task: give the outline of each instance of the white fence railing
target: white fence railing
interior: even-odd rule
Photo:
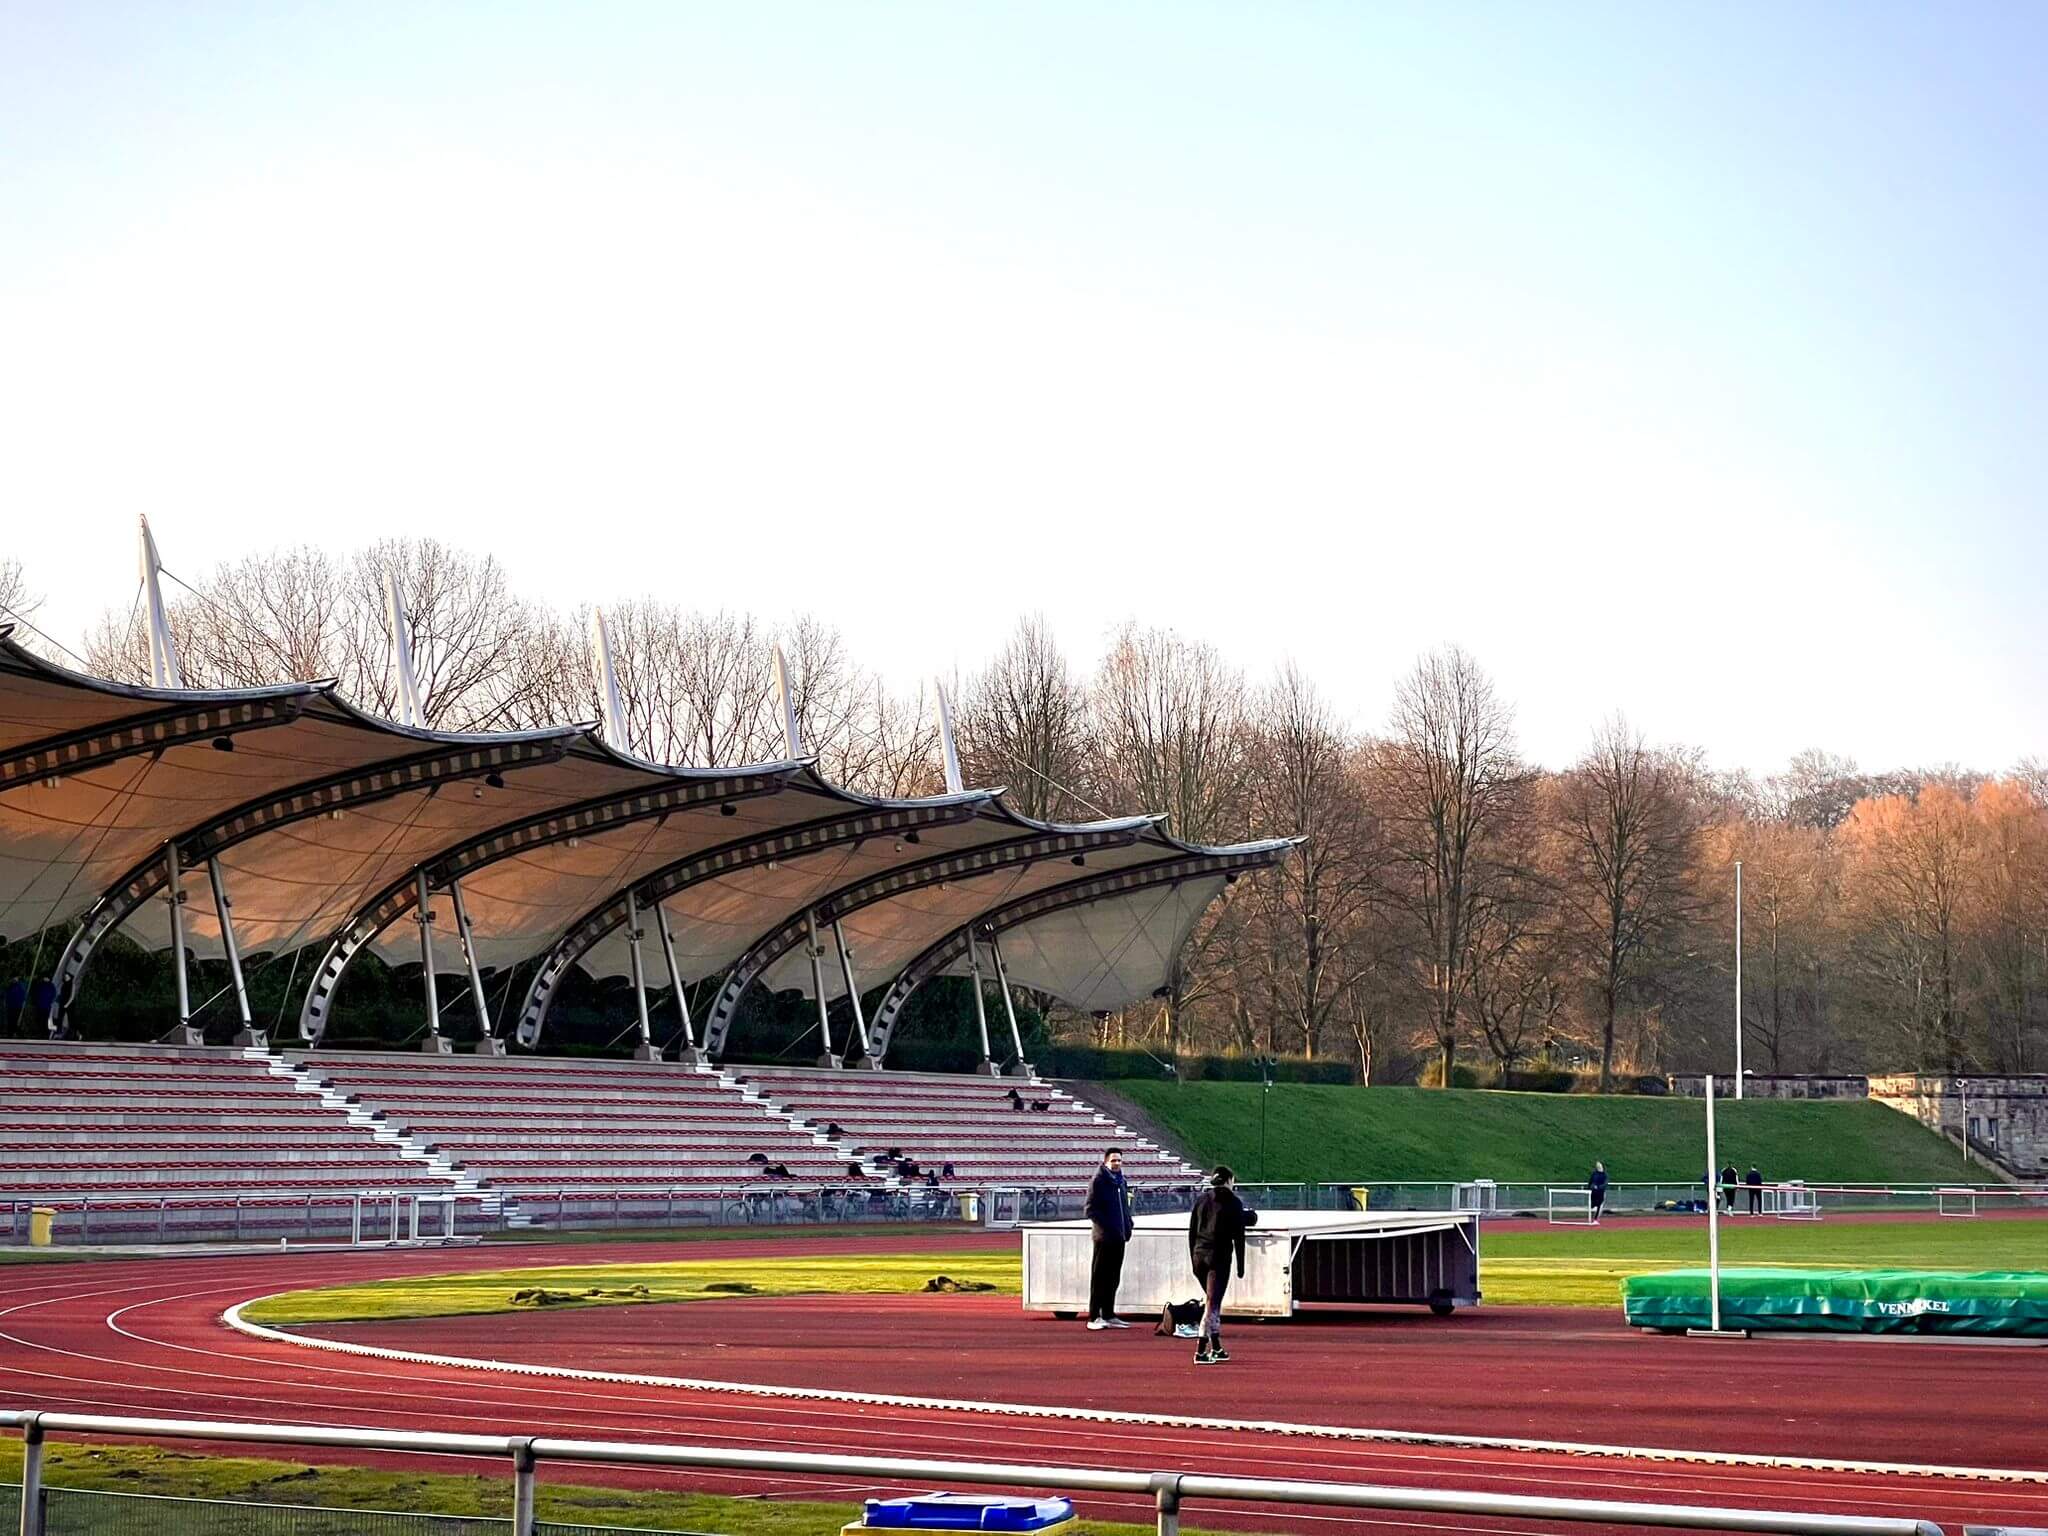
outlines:
[[[435,1433],[93,1415],[25,1410],[0,1410],[0,1429],[17,1429],[24,1436],[21,1536],[44,1536],[41,1494],[48,1437],[54,1432],[189,1443],[193,1441],[410,1452],[510,1460],[513,1474],[513,1536],[534,1536],[538,1463],[605,1464],[873,1479],[895,1487],[976,1485],[1140,1496],[1154,1505],[1159,1536],[1177,1536],[1182,1508],[1192,1500],[1448,1514],[1579,1524],[1763,1533],[1779,1536],[1946,1536],[1940,1524],[1908,1518],[1538,1496],[1464,1490],[1219,1476],[1178,1471],[1042,1466],[498,1435]]]

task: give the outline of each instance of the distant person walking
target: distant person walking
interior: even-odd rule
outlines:
[[[1121,1152],[1113,1148],[1107,1151],[1090,1184],[1085,1211],[1092,1228],[1092,1262],[1088,1329],[1129,1328],[1129,1324],[1116,1316],[1116,1297],[1121,1278],[1127,1244],[1134,1229],[1130,1192],[1121,1168]]]
[[[1734,1165],[1730,1163],[1721,1170],[1720,1176],[1723,1214],[1732,1215],[1736,1213],[1736,1192],[1739,1181],[1739,1175]]]
[[[31,985],[29,995],[31,1008],[34,1014],[47,1021],[54,1011],[58,996],[56,987],[48,977],[37,977]]]
[[[10,980],[4,992],[4,1008],[0,1008],[0,1023],[10,1031],[19,1023],[28,998],[28,988],[26,982],[18,976]]]
[[[1197,1364],[1223,1363],[1230,1358],[1220,1338],[1221,1311],[1233,1263],[1240,1278],[1244,1272],[1246,1230],[1257,1223],[1257,1214],[1245,1206],[1234,1189],[1234,1172],[1226,1165],[1218,1165],[1192,1209],[1189,1232],[1190,1258],[1195,1277],[1203,1286],[1205,1301],[1201,1338],[1194,1358]]]
[[[1608,1175],[1604,1167],[1604,1162],[1597,1161],[1586,1185],[1590,1195],[1590,1212],[1592,1222],[1596,1224],[1600,1221],[1608,1184]]]
[[[1745,1182],[1748,1192],[1748,1209],[1750,1215],[1762,1215],[1762,1176],[1758,1167],[1752,1163],[1747,1172]]]

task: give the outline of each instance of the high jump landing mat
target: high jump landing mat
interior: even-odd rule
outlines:
[[[2029,1338],[2048,1340],[2048,1273],[1893,1270],[1829,1270],[1755,1267],[1720,1271],[1720,1324],[1722,1329]],[[1705,1329],[1710,1326],[1709,1275],[1706,1269],[1685,1269],[1627,1277],[1623,1285],[1623,1317],[1631,1326],[1661,1330]]]

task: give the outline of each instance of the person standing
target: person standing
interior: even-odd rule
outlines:
[[[1226,1165],[1218,1165],[1192,1209],[1189,1232],[1190,1257],[1195,1276],[1203,1287],[1205,1302],[1201,1336],[1194,1359],[1197,1364],[1222,1363],[1230,1358],[1220,1338],[1221,1311],[1234,1260],[1237,1275],[1243,1277],[1246,1229],[1256,1224],[1257,1214],[1246,1207],[1234,1190],[1234,1172]]]
[[[27,1003],[29,992],[26,982],[17,975],[7,985],[4,996],[4,1006],[0,1006],[0,1022],[11,1032],[22,1020],[22,1015]]]
[[[1758,1167],[1753,1163],[1747,1171],[1745,1182],[1748,1192],[1748,1213],[1755,1216],[1762,1214],[1762,1177]]]
[[[1596,1161],[1594,1168],[1587,1182],[1590,1198],[1590,1210],[1591,1220],[1595,1225],[1600,1221],[1608,1184],[1608,1176],[1604,1168],[1604,1162]]]
[[[1739,1180],[1739,1176],[1732,1161],[1721,1170],[1720,1175],[1723,1214],[1731,1216],[1736,1213],[1736,1191]]]
[[[1107,1151],[1090,1184],[1085,1211],[1092,1230],[1092,1261],[1088,1329],[1129,1328],[1129,1324],[1116,1316],[1116,1301],[1127,1244],[1134,1229],[1129,1189],[1121,1169],[1121,1152],[1113,1148]]]

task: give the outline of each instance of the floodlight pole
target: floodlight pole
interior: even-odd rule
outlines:
[[[1734,966],[1735,990],[1735,1098],[1740,1101],[1744,1095],[1742,986],[1742,862],[1737,860],[1735,866],[1735,949]]]
[[[1966,1166],[1973,1161],[1970,1142],[1969,1121],[1967,1110],[1967,1078],[1957,1077],[1956,1082],[1960,1100],[1960,1129],[1963,1156]]]

